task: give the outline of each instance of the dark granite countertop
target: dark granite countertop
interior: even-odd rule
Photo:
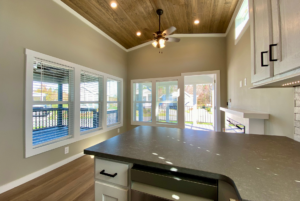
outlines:
[[[208,132],[196,131],[188,129],[182,129],[158,127],[141,126],[84,150],[84,153],[101,157],[165,169],[177,168],[180,172],[212,178],[225,180],[233,184],[237,189],[242,199],[254,201],[300,201],[300,143],[285,137],[254,135],[247,135],[216,132]]]

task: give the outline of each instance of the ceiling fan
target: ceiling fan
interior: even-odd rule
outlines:
[[[178,42],[181,40],[178,38],[173,38],[167,37],[172,34],[176,29],[174,26],[172,26],[164,31],[162,33],[161,28],[161,23],[160,19],[162,14],[163,14],[163,10],[162,9],[158,9],[156,12],[159,16],[159,31],[153,33],[154,39],[151,41],[153,46],[156,48],[157,48],[161,49],[165,47],[165,42]]]

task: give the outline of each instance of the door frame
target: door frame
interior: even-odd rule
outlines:
[[[216,70],[214,71],[206,71],[183,73],[181,73],[183,84],[183,88],[181,89],[184,89],[185,84],[184,81],[184,77],[186,76],[203,75],[210,74],[214,74],[215,76],[215,84],[214,97],[215,95],[214,104],[215,105],[214,112],[214,130],[218,132],[221,132],[221,120],[220,101],[220,79],[220,70]],[[182,101],[182,107],[184,111],[184,101]],[[184,124],[185,122],[185,115],[184,117]],[[181,90],[183,91],[185,90]]]

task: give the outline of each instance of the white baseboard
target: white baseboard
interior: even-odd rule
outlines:
[[[25,176],[21,178],[11,182],[4,185],[0,186],[0,194],[5,192],[16,187],[34,179],[51,171],[72,161],[84,155],[82,151],[81,153],[74,155],[68,158],[58,162],[54,164],[42,169]]]

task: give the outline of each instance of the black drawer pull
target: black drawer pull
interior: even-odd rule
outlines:
[[[270,61],[278,61],[278,59],[273,59],[273,47],[276,47],[278,45],[276,44],[271,44],[269,47],[270,54],[269,57],[270,57]]]
[[[100,174],[114,178],[116,175],[117,177],[117,173],[113,174],[114,175],[106,173],[105,174],[105,170],[102,170],[100,173]]]
[[[262,67],[266,67],[269,65],[264,65],[264,56],[263,58],[264,54],[267,54],[269,52],[267,51],[263,51],[265,52],[261,52],[261,65]]]

